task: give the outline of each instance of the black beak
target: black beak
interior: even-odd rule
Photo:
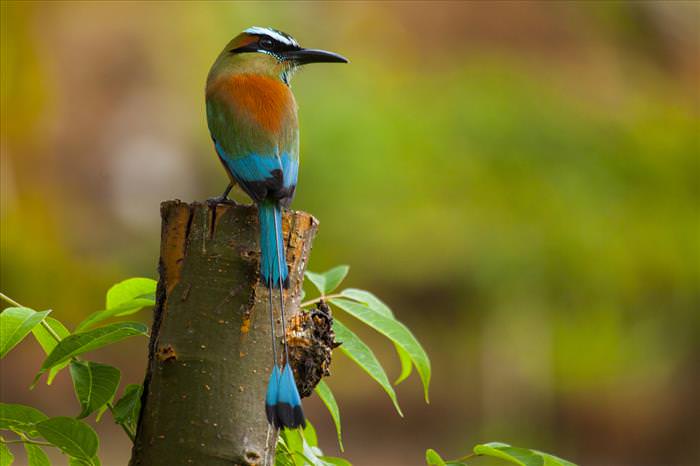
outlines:
[[[298,65],[302,65],[312,63],[349,63],[348,59],[338,54],[327,51],[315,49],[305,49],[304,48],[297,50],[287,51],[283,53],[285,58],[294,62]]]

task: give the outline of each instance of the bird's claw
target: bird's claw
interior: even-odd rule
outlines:
[[[234,206],[238,206],[239,204],[235,201],[226,197],[220,196],[217,197],[209,198],[206,200],[207,204],[211,206],[215,206],[219,204],[222,204]]]

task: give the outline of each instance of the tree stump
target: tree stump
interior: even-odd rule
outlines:
[[[269,427],[265,417],[264,400],[267,382],[272,368],[272,353],[267,289],[259,281],[259,228],[256,206],[219,204],[215,206],[197,203],[188,204],[177,200],[161,203],[162,229],[157,298],[149,345],[149,359],[142,398],[142,407],[130,465],[157,466],[193,465],[197,466],[252,465],[273,464],[276,435]],[[304,212],[288,211],[283,216],[284,245],[290,270],[290,288],[284,292],[286,316],[289,322],[298,314],[303,275],[318,223],[314,217]],[[281,354],[281,320],[275,294],[275,314],[277,343]]]

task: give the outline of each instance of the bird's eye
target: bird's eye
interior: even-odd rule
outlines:
[[[263,49],[267,50],[271,50],[274,46],[274,42],[270,38],[264,37],[260,39],[259,44]]]

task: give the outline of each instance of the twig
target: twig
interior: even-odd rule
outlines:
[[[60,342],[61,340],[60,336],[56,333],[46,321],[45,319],[42,319],[41,324],[47,331],[56,341],[56,342]],[[0,298],[11,304],[16,307],[26,307],[23,306],[6,295],[0,292]]]
[[[14,444],[23,443],[41,446],[57,447],[50,443],[36,441],[28,439],[24,434],[16,433],[22,438],[18,440],[6,440],[0,437],[0,443],[7,444]]]
[[[317,298],[304,302],[300,304],[300,307],[306,307],[319,302],[323,300],[329,300],[331,299],[345,297],[344,295],[340,294],[332,294],[330,295],[324,295],[320,296]]]

